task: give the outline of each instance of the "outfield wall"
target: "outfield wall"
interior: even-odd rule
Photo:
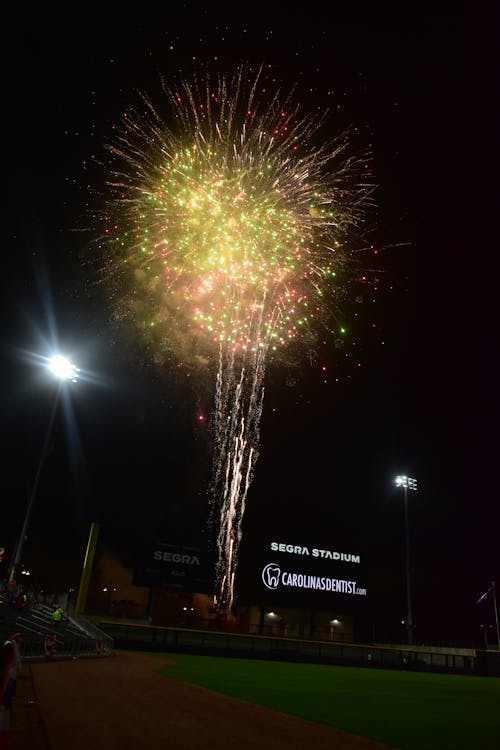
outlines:
[[[115,649],[125,649],[218,655],[245,658],[256,658],[392,669],[449,673],[468,675],[500,675],[500,652],[488,652],[465,649],[454,649],[442,650],[417,647],[346,643],[246,634],[195,629],[186,629],[143,625],[134,623],[100,620],[99,628],[113,638]]]

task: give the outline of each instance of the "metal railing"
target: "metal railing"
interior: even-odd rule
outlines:
[[[106,656],[112,654],[114,647],[114,641],[112,636],[102,631],[96,624],[76,615],[73,608],[69,607],[62,622],[55,626],[52,617],[52,609],[46,605],[37,603],[18,612],[6,605],[2,605],[0,621],[0,630],[5,632],[5,638],[8,632],[18,631],[22,634],[21,654],[23,659],[64,658],[77,658],[85,656]]]

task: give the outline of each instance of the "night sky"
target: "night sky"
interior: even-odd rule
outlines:
[[[47,587],[77,585],[91,521],[101,522],[100,550],[110,550],[128,566],[142,542],[205,543],[212,387],[171,367],[159,367],[133,332],[113,322],[107,291],[97,284],[89,249],[95,234],[87,211],[97,192],[106,190],[98,158],[136,89],[156,93],[160,76],[189,76],[194,66],[230,72],[240,60],[269,66],[286,91],[296,84],[302,112],[335,109],[331,129],[352,122],[373,151],[377,210],[369,240],[377,247],[380,284],[374,302],[346,303],[345,316],[353,337],[342,350],[330,345],[314,361],[305,357],[297,368],[268,367],[259,459],[248,499],[240,561],[241,589],[254,574],[252,566],[269,540],[361,551],[368,562],[374,618],[391,624],[405,615],[403,498],[393,479],[402,472],[418,479],[418,492],[409,494],[416,639],[478,640],[482,622],[494,622],[491,606],[473,604],[499,574],[497,489],[494,482],[496,383],[488,358],[495,340],[480,280],[489,261],[479,260],[484,248],[473,244],[473,218],[482,198],[471,189],[473,159],[464,144],[472,138],[472,116],[467,107],[467,26],[459,11],[405,19],[388,12],[339,20],[327,5],[283,13],[252,5],[246,10],[223,12],[186,3],[147,19],[135,14],[84,14],[69,21],[57,14],[8,19],[4,65],[4,178],[3,259],[2,518],[0,543],[8,559],[21,524],[48,421],[54,385],[36,361],[58,347],[83,370],[57,414],[50,455],[44,467],[25,548],[25,561]]]

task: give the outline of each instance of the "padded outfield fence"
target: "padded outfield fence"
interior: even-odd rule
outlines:
[[[102,619],[98,627],[112,637],[116,648],[165,652],[179,652],[231,656],[242,658],[253,658],[285,660],[338,665],[363,666],[369,668],[402,669],[470,675],[500,675],[500,652],[488,652],[471,649],[426,649],[422,647],[387,646],[381,645],[344,643],[214,631],[208,630],[166,627]]]

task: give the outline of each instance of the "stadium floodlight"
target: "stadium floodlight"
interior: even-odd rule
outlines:
[[[417,491],[417,480],[405,475],[400,475],[395,478],[396,486],[404,488],[404,506],[405,528],[406,571],[407,614],[406,625],[407,630],[408,644],[412,646],[413,640],[413,621],[412,608],[411,585],[410,555],[409,534],[408,507],[408,490]]]
[[[69,360],[65,357],[61,355],[55,355],[49,359],[48,368],[59,380],[70,380],[73,382],[77,382],[79,369]]]

